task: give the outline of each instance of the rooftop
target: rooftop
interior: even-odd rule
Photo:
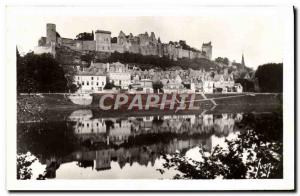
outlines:
[[[102,33],[107,34],[111,34],[111,32],[110,31],[100,30],[96,30],[95,34],[96,33]]]

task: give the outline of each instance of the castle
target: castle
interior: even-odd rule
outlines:
[[[56,30],[56,25],[48,23],[46,26],[47,30],[46,37],[41,37],[38,42],[38,46],[34,48],[34,53],[38,54],[45,53],[50,53],[56,56],[56,47],[65,46],[75,51],[83,52],[88,51],[92,51],[108,53],[116,52],[123,53],[127,52],[137,54],[146,55],[150,55],[162,57],[167,57],[173,60],[184,58],[192,59],[197,58],[205,58],[211,60],[212,56],[212,46],[211,42],[203,43],[202,50],[198,50],[190,47],[184,41],[164,43],[161,43],[160,39],[155,37],[154,31],[150,35],[146,32],[133,37],[131,32],[128,36],[121,30],[118,37],[112,38],[110,31],[98,30],[95,33],[95,40],[79,40],[67,38],[60,37]]]

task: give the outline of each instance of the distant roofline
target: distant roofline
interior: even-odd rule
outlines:
[[[211,41],[207,43],[203,43],[202,46],[211,46],[212,45],[211,42]]]
[[[111,34],[111,32],[110,31],[100,30],[96,30],[95,33],[100,33]]]
[[[84,72],[78,72],[80,73],[76,73],[75,76],[99,76],[108,77],[106,75],[102,73],[98,73]]]

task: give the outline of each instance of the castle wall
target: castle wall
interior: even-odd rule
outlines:
[[[89,41],[83,41],[81,42],[82,46],[82,49],[81,50],[95,51],[96,49],[96,41],[91,40]]]
[[[38,46],[45,46],[46,44],[46,37],[41,37],[38,41]]]
[[[117,43],[111,43],[111,32],[109,31],[97,30],[95,33],[95,40],[89,40],[85,41],[66,38],[57,37],[56,27],[55,24],[47,24],[47,37],[41,37],[38,43],[38,47],[35,48],[35,53],[50,53],[55,54],[55,46],[61,47],[67,47],[75,52],[90,51],[94,51],[100,54],[102,59],[102,53],[105,53],[104,57],[105,56],[110,53],[115,51],[121,53],[127,52],[136,54],[157,56],[162,57],[167,57],[170,59],[175,60],[183,58],[193,59],[196,58],[204,58],[211,59],[212,55],[212,47],[211,42],[203,43],[201,52],[185,50],[177,45],[171,44],[165,44],[161,43],[155,38],[155,34],[152,32],[150,36],[146,33],[135,36],[131,34],[127,36],[121,31],[117,39]],[[53,50],[53,45],[50,44],[55,44]]]
[[[58,38],[58,45],[61,46],[66,46],[73,50],[80,51],[95,51],[96,49],[96,41],[92,40],[84,40],[86,41],[79,40],[75,40],[67,38]]]
[[[188,50],[186,50],[182,49],[181,53],[181,57],[184,58],[190,58],[190,55]]]
[[[60,40],[59,44],[65,46],[66,46],[73,50],[79,50],[79,47],[77,47],[76,40],[71,39],[67,38],[62,38],[58,39]]]
[[[112,52],[116,52],[123,53],[125,52],[123,45],[119,45],[118,43],[113,43],[112,42],[111,47]]]
[[[128,52],[136,54],[139,54],[140,52],[140,46],[135,44],[134,44],[130,46]]]
[[[49,53],[53,55],[55,57],[56,52],[55,51],[55,44],[56,43],[52,42],[49,47],[48,45],[46,46],[38,46],[34,48],[34,54],[38,54]]]

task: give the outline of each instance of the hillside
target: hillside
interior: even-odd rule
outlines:
[[[83,65],[90,64],[91,61],[105,63],[110,62],[114,62],[118,61],[125,64],[133,64],[143,69],[159,68],[163,69],[167,69],[173,67],[181,67],[182,69],[186,69],[191,68],[196,70],[201,69],[209,70],[212,69],[217,69],[218,65],[212,61],[203,58],[191,59],[183,58],[176,61],[172,60],[167,57],[149,56],[144,56],[140,54],[136,54],[125,52],[127,53],[121,53],[115,52],[110,55],[107,53],[92,51],[82,53],[84,52],[75,51],[65,46],[63,46],[56,49],[56,58],[60,64],[65,65]]]

